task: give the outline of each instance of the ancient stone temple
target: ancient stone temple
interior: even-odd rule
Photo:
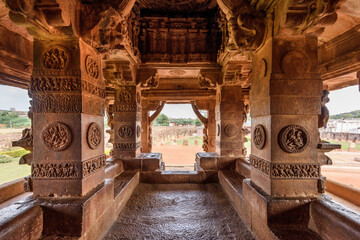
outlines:
[[[33,126],[23,132],[23,138],[13,144],[32,151],[21,159],[22,163],[31,165],[31,176],[26,178],[25,187],[32,195],[16,206],[0,210],[0,239],[360,239],[360,216],[331,201],[324,192],[324,179],[321,174],[321,166],[330,162],[324,153],[337,147],[320,139],[318,129],[326,124],[329,113],[325,105],[330,91],[360,83],[360,2],[355,0],[97,0],[4,0],[0,2],[0,83],[28,90],[31,99],[29,114]],[[184,172],[167,171],[161,153],[152,153],[152,123],[166,103],[189,103],[204,126],[203,152],[196,153],[194,171]],[[104,124],[110,126],[111,157],[107,158],[104,149]],[[249,112],[251,116],[251,150],[244,147],[247,131],[243,126]],[[199,110],[207,110],[206,118]]]

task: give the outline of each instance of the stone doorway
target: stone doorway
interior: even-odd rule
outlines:
[[[195,157],[197,152],[203,152],[204,125],[194,113],[190,103],[174,103],[170,102],[165,105],[162,111],[154,121],[152,125],[152,152],[158,152],[163,154],[163,160],[167,170],[174,171],[194,171]],[[200,111],[203,116],[207,117],[207,111]]]

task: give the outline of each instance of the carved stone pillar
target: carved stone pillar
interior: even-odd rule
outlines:
[[[113,109],[114,115],[114,141],[112,153],[112,157],[119,159],[131,159],[137,157],[141,152],[141,93],[140,88],[135,85],[124,85],[120,86],[116,86],[115,91],[115,101]]]
[[[33,116],[33,155],[32,170],[33,192],[35,196],[83,196],[96,187],[104,181],[104,171],[106,160],[104,153],[104,143],[103,136],[104,122],[103,118],[104,112],[105,87],[102,78],[101,58],[97,51],[80,40],[56,40],[50,41],[34,40],[34,66],[31,81],[30,90],[33,100],[32,108]]]
[[[253,83],[250,94],[252,125],[252,137],[250,163],[251,161],[251,181],[269,195],[273,197],[317,197],[321,175],[318,159],[317,145],[319,141],[318,132],[318,117],[321,107],[322,82],[317,69],[317,38],[301,36],[284,36],[282,37],[274,37],[268,40],[265,46],[254,55],[253,64]]]
[[[209,144],[208,151],[211,152],[215,152],[216,150],[216,125],[215,112],[215,108],[216,102],[212,100],[213,101],[209,101],[208,108],[208,140]]]
[[[239,157],[243,156],[243,137],[242,131],[243,117],[244,103],[242,94],[242,90],[241,86],[219,86],[217,89],[217,97],[215,110],[216,128],[216,152],[220,155],[226,157]]]

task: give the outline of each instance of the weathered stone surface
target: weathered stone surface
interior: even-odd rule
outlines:
[[[227,238],[254,239],[254,237],[229,203],[226,198],[219,185],[212,184],[198,185],[181,184],[176,186],[172,185],[152,185],[144,184],[139,186],[123,211],[105,237],[105,239],[127,238],[131,239],[144,238],[179,239],[177,238],[194,239],[203,238],[210,239],[214,237],[219,238]],[[225,219],[233,219],[225,225],[223,221],[228,221]],[[149,220],[153,223],[150,225],[146,224]]]

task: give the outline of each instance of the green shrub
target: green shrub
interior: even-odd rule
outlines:
[[[23,156],[24,155],[29,153],[29,151],[24,149],[19,149],[15,150],[3,152],[0,152],[1,155],[5,155],[9,156],[13,158],[18,158]]]
[[[4,155],[0,155],[0,164],[3,163],[8,163],[12,162],[12,158],[10,156]]]

